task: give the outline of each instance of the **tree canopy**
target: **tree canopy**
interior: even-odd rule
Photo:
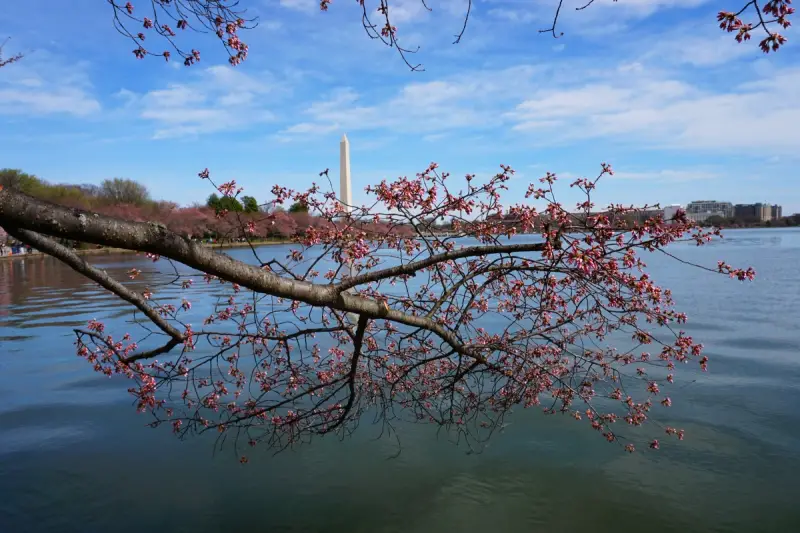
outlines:
[[[141,205],[150,201],[150,194],[145,186],[133,180],[120,178],[104,179],[100,186],[100,192],[102,196],[115,203]]]
[[[242,196],[242,203],[243,211],[247,213],[255,213],[259,211],[259,206],[257,201],[253,196]]]
[[[596,431],[604,439],[632,453],[641,443],[658,450],[662,436],[684,439],[683,429],[649,423],[671,406],[686,363],[706,371],[709,361],[700,343],[679,328],[688,318],[675,308],[670,291],[656,285],[646,272],[645,255],[673,256],[666,248],[682,240],[702,245],[719,237],[719,230],[699,228],[680,211],[670,222],[643,209],[614,205],[597,210],[592,194],[614,170],[603,162],[597,177],[573,179],[568,185],[581,191],[586,199],[570,209],[556,201],[557,176],[550,173],[531,183],[524,199],[504,203],[502,193],[515,171],[504,164],[492,179],[479,184],[471,174],[457,180],[432,163],[414,177],[387,180],[366,189],[367,204],[350,208],[320,184],[303,191],[276,185],[272,191],[274,205],[306,206],[308,221],[284,259],[261,260],[254,246],[252,262],[239,261],[194,242],[183,229],[74,209],[36,198],[18,186],[0,189],[0,224],[15,238],[53,256],[130,304],[158,331],[107,331],[104,323],[94,320],[77,330],[77,351],[98,372],[129,377],[138,409],[152,414],[154,426],[168,425],[180,437],[211,431],[240,444],[277,450],[309,441],[313,436],[353,432],[367,412],[391,430],[401,419],[440,425],[475,446],[487,440],[515,407],[540,407],[547,415],[564,414]],[[188,66],[200,59],[199,50],[181,50],[177,32],[204,27],[220,40],[234,66],[246,58],[248,49],[238,35],[255,24],[230,0],[178,0],[131,5],[109,0],[117,28],[134,43],[136,57],[171,55],[144,49],[144,33],[161,35]],[[201,275],[177,275],[173,283],[184,292],[177,300],[171,291],[121,283],[54,240],[60,238],[137,250],[158,261],[183,263]],[[757,30],[766,32],[760,47],[766,52],[778,50],[786,40],[771,28],[789,25],[790,1],[747,2],[741,10],[718,14],[720,26],[744,42]],[[242,187],[234,181],[217,183],[206,168],[197,176],[216,190],[208,202],[229,202],[213,215],[228,222],[238,237],[250,241],[258,224],[241,213]],[[200,324],[186,321],[196,283],[214,283],[227,293]],[[362,2],[364,24],[369,34],[398,49],[390,4],[382,0],[376,25]],[[724,275],[740,281],[754,279],[754,270],[720,262],[714,267],[695,266],[709,275]],[[270,225],[283,223],[290,214],[277,210],[260,214]],[[446,236],[425,221],[450,220]],[[562,5],[559,1],[552,26],[542,30],[555,36]],[[601,348],[611,340],[626,343],[621,349]],[[133,268],[128,277],[139,280],[143,273]],[[545,206],[536,208],[526,200],[537,199]],[[756,22],[743,21],[746,11]]]
[[[290,206],[288,211],[291,213],[307,213],[309,210],[308,206],[301,202],[295,202]]]
[[[215,193],[212,193],[207,200],[207,206],[218,212],[223,211],[242,212],[244,209],[240,201],[234,197],[224,195],[221,197]]]

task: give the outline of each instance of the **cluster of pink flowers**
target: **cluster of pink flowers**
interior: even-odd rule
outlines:
[[[769,26],[775,23],[785,29],[791,25],[789,18],[796,11],[791,5],[791,0],[769,0],[760,9],[758,3],[752,1],[747,3],[739,12],[720,11],[717,16],[720,29],[729,32],[736,32],[735,40],[740,43],[751,39],[751,32],[757,28],[762,28],[767,35],[760,41],[759,46],[764,53],[775,52],[786,42],[786,38],[779,33],[770,31]],[[752,6],[759,20],[755,25],[751,23],[746,23],[738,16]],[[774,19],[766,20],[770,15]]]
[[[150,54],[140,43],[146,39],[146,34],[142,32],[128,32],[125,21],[119,16],[123,14],[129,19],[139,22],[145,30],[153,30],[166,39],[177,53],[184,59],[184,65],[189,66],[200,60],[200,51],[193,49],[187,53],[176,44],[177,33],[167,24],[158,24],[158,15],[163,12],[176,21],[177,28],[182,31],[191,27],[185,16],[193,15],[202,26],[208,27],[212,23],[216,28],[216,34],[229,54],[230,65],[237,65],[246,59],[249,46],[240,39],[237,29],[246,28],[247,23],[234,8],[236,4],[228,5],[223,2],[214,2],[214,5],[198,2],[183,3],[163,1],[152,4],[152,17],[134,17],[134,5],[129,1],[123,6],[110,2],[118,14],[116,21],[118,28],[136,42],[137,48],[132,51],[137,58],[142,59]],[[172,53],[167,50],[160,54],[153,54],[164,57],[168,62]]]

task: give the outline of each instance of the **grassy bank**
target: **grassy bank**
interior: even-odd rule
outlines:
[[[242,248],[251,246],[256,246],[279,245],[293,242],[289,240],[278,240],[268,239],[248,242],[210,243],[202,243],[204,247],[216,249]],[[139,252],[133,250],[103,247],[105,248],[98,248],[76,249],[73,251],[78,255],[92,255],[134,254]],[[47,255],[37,251],[32,251],[31,253],[0,256],[0,261],[42,257]]]

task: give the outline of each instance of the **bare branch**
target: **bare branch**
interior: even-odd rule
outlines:
[[[5,228],[8,233],[20,241],[27,243],[34,248],[57,258],[79,273],[94,281],[104,288],[133,305],[153,322],[157,326],[177,343],[183,342],[184,338],[183,334],[165,320],[148,304],[147,300],[112,278],[105,272],[93,267],[71,250],[48,238],[29,230],[6,225]]]
[[[441,263],[470,257],[527,252],[540,252],[547,246],[543,243],[535,243],[531,244],[503,245],[489,245],[468,247],[431,256],[425,259],[402,265],[372,272],[351,278],[335,286],[338,291],[345,291],[353,287],[387,278],[413,274],[418,271]]]

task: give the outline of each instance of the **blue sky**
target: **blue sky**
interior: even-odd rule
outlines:
[[[223,50],[212,38],[198,41],[203,61],[189,68],[155,58],[139,61],[133,58],[132,45],[112,28],[110,7],[98,0],[29,0],[4,6],[0,35],[12,37],[4,53],[26,52],[24,61],[0,70],[0,167],[20,168],[54,182],[95,183],[109,177],[129,177],[148,185],[154,196],[188,205],[213,192],[196,174],[207,166],[218,180],[235,179],[260,200],[267,200],[273,184],[307,187],[324,168],[338,169],[338,142],[344,132],[350,137],[355,201],[364,200],[363,188],[380,180],[420,172],[433,160],[456,177],[469,172],[488,177],[506,163],[517,170],[505,203],[519,201],[529,182],[552,170],[565,178],[595,175],[602,161],[610,162],[619,174],[599,186],[597,203],[686,203],[694,199],[781,203],[786,214],[800,211],[800,99],[800,51],[794,31],[785,32],[790,41],[780,53],[764,55],[754,42],[739,45],[716,27],[715,13],[720,9],[738,9],[743,0],[597,0],[588,10],[574,12],[580,1],[565,1],[560,29],[566,33],[560,40],[536,31],[549,26],[557,1],[477,0],[461,44],[450,44],[461,26],[465,0],[430,1],[431,13],[417,0],[395,0],[392,6],[402,45],[421,50],[413,57],[426,71],[410,72],[394,51],[365,36],[357,1],[334,1],[324,14],[314,0],[240,0],[262,24],[241,36],[250,46],[250,57],[238,68],[227,67]],[[576,201],[563,182],[563,203]]]

